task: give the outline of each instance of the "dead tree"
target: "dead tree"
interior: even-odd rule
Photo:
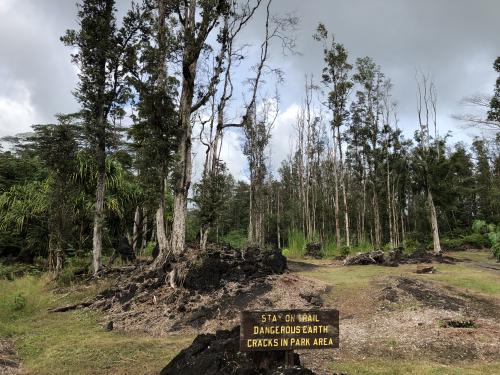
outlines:
[[[437,219],[437,214],[431,189],[431,185],[429,169],[429,162],[430,142],[431,138],[430,133],[430,122],[434,127],[435,138],[437,135],[437,102],[436,89],[434,83],[430,80],[428,76],[422,74],[420,78],[417,77],[417,108],[421,137],[421,143],[424,153],[425,174],[427,201],[427,206],[431,225],[434,253],[437,255],[441,254],[441,249],[439,235],[439,229]],[[436,140],[437,153],[439,156],[439,146]]]

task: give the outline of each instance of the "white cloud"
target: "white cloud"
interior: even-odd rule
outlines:
[[[12,82],[6,85],[3,93],[0,93],[0,136],[12,135],[18,133],[29,131],[31,125],[35,122],[36,116],[36,112],[32,102],[31,93],[27,86],[21,82]]]
[[[0,16],[7,13],[10,9],[12,6],[14,1],[12,0],[1,0],[0,3]]]
[[[270,152],[270,163],[273,173],[275,174],[279,168],[283,160],[287,158],[288,154],[291,152],[294,141],[295,132],[294,125],[297,119],[297,116],[300,110],[300,105],[294,102],[278,115],[276,122],[271,134],[271,138],[269,150]]]

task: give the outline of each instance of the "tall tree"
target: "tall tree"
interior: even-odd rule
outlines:
[[[76,172],[76,157],[78,150],[76,126],[71,123],[72,117],[59,115],[60,124],[50,125],[40,125],[34,126],[35,134],[31,139],[35,148],[49,171],[48,186],[48,231],[49,235],[48,248],[48,267],[50,272],[59,273],[62,269],[65,257],[65,250],[68,246],[73,222],[73,212],[76,189],[73,179]]]
[[[135,45],[135,58],[131,63],[130,69],[131,73],[130,81],[137,95],[135,105],[136,113],[132,116],[134,123],[130,129],[129,134],[132,139],[132,148],[135,152],[135,166],[138,170],[139,180],[147,196],[144,206],[155,212],[157,242],[159,247],[161,256],[156,258],[158,262],[164,261],[163,256],[167,254],[168,244],[167,224],[165,219],[167,190],[171,183],[171,173],[174,167],[175,157],[179,134],[177,109],[175,102],[177,91],[178,82],[175,77],[169,74],[169,62],[177,49],[177,39],[174,34],[175,26],[172,11],[164,0],[145,1],[141,8],[133,9],[129,15],[141,21],[141,37]]]
[[[344,170],[340,128],[347,120],[349,115],[348,108],[348,98],[353,85],[350,77],[350,73],[352,66],[348,61],[348,55],[344,46],[336,41],[332,35],[330,46],[327,45],[328,36],[328,32],[323,24],[319,24],[315,35],[315,39],[323,42],[324,48],[324,57],[325,65],[322,76],[323,82],[328,91],[328,106],[332,114],[331,126],[334,140],[333,145],[334,182],[335,190],[335,223],[337,248],[340,248],[340,235],[339,182],[339,173],[343,198],[346,246],[350,246],[349,220],[348,212],[346,188],[346,180]]]
[[[221,18],[229,15],[230,6],[228,0],[211,0],[207,1],[193,0],[182,1],[177,0],[173,2],[181,27],[182,60],[181,65],[181,91],[179,103],[179,129],[178,164],[175,172],[176,178],[174,185],[174,204],[172,230],[170,246],[173,253],[177,255],[184,251],[185,239],[188,192],[191,184],[192,160],[192,142],[191,138],[192,130],[191,115],[208,101],[213,94],[223,68],[227,39],[227,31],[225,27],[220,28],[218,38],[220,49],[215,67],[206,91],[200,93],[198,100],[194,103],[195,87],[199,57],[204,48],[208,37],[212,31],[218,24]],[[162,254],[161,259],[167,259]]]
[[[499,74],[499,76],[496,81],[495,87],[494,94],[490,102],[490,109],[488,113],[488,120],[493,121],[500,127],[500,56],[494,61],[494,67],[495,71]]]
[[[79,83],[74,93],[82,108],[81,112],[84,122],[85,135],[88,143],[94,150],[93,154],[96,160],[98,177],[95,195],[95,205],[93,231],[93,267],[94,275],[98,274],[102,266],[103,229],[105,218],[104,206],[106,181],[106,155],[110,137],[110,115],[118,113],[118,108],[128,99],[128,92],[125,79],[126,71],[123,66],[124,57],[130,52],[129,44],[137,28],[125,21],[123,29],[117,29],[115,16],[116,12],[114,0],[84,0],[78,6],[78,12],[79,30],[68,30],[61,39],[65,45],[76,48],[76,53],[72,54],[72,60],[79,68]]]
[[[423,151],[423,161],[425,188],[427,196],[427,205],[431,227],[433,243],[433,249],[436,254],[441,254],[441,250],[439,234],[439,228],[436,208],[433,195],[431,169],[433,167],[432,158],[431,141],[432,137],[431,132],[431,127],[434,126],[434,139],[436,155],[439,160],[440,154],[440,144],[437,139],[437,98],[436,89],[433,82],[426,75],[421,75],[420,80],[417,76],[417,110],[420,129],[418,139]]]

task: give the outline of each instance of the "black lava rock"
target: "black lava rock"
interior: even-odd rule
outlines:
[[[245,353],[239,352],[239,339],[240,331],[239,326],[231,330],[218,331],[214,334],[204,334],[197,336],[189,347],[183,350],[165,367],[161,370],[160,375],[256,375],[314,375],[315,373],[300,366],[299,355],[294,355],[294,368],[284,369],[283,364],[285,355],[284,351],[255,352]]]

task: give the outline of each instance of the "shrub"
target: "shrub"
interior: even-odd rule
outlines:
[[[480,233],[474,232],[476,233],[469,234],[471,235],[464,236],[462,240],[464,245],[466,245],[477,248],[483,248],[490,247],[491,243],[487,235]]]
[[[496,232],[488,233],[488,237],[491,243],[491,250],[494,257],[500,262],[500,230]]]
[[[87,274],[91,266],[89,257],[72,257],[67,259],[65,266],[58,276],[57,280],[58,284],[64,286],[68,286],[72,284],[76,281],[78,276]]]
[[[482,220],[474,220],[472,226],[472,228],[473,232],[478,234],[481,233],[486,233],[487,229],[487,225],[486,221]]]
[[[343,256],[348,256],[350,253],[350,247],[346,246],[342,246],[340,250],[340,255]]]
[[[441,240],[441,245],[447,249],[451,250],[455,250],[459,248],[463,245],[463,240],[460,238],[452,238],[454,239],[448,238],[446,238]]]
[[[241,230],[233,230],[228,233],[222,237],[223,242],[228,244],[232,247],[237,249],[241,249],[244,248],[247,242],[247,236],[246,231],[239,229]]]

